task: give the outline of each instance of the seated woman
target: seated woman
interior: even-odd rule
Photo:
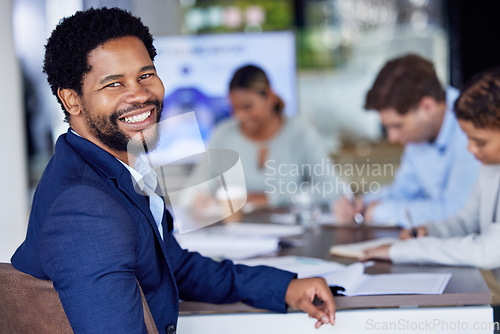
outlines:
[[[220,123],[213,132],[208,145],[208,149],[231,149],[239,154],[243,167],[247,191],[247,201],[259,206],[268,206],[272,207],[289,205],[296,194],[306,195],[313,203],[330,205],[342,191],[337,185],[337,177],[333,171],[332,164],[325,147],[315,131],[309,127],[305,120],[295,117],[286,117],[284,113],[285,103],[272,89],[266,73],[260,67],[248,65],[238,69],[234,74],[229,84],[229,98],[233,108],[233,117]]]

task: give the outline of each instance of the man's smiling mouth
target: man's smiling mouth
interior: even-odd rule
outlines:
[[[123,120],[124,121],[127,123],[131,124],[141,122],[147,119],[151,114],[151,110],[150,110],[143,113],[136,115],[128,117],[124,117]]]

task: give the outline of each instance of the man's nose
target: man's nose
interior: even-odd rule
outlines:
[[[474,155],[478,154],[477,153],[477,147],[473,142],[469,140],[468,143],[467,147],[468,151]]]
[[[388,140],[392,143],[402,143],[401,132],[393,129],[388,129]]]
[[[146,87],[138,82],[129,86],[128,89],[126,98],[126,102],[130,104],[143,103],[150,99],[151,95],[151,91]]]

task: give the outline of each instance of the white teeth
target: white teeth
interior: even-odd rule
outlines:
[[[137,115],[130,117],[128,117],[124,118],[124,121],[128,123],[134,123],[141,122],[145,120],[151,115],[151,111],[147,111],[147,112]]]

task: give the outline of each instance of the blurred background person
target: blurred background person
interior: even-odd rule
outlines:
[[[231,149],[239,154],[243,166],[247,191],[247,201],[257,206],[288,206],[299,196],[305,196],[315,204],[331,205],[338,196],[339,191],[336,176],[333,170],[333,164],[321,139],[305,120],[295,117],[284,116],[284,102],[272,89],[266,73],[260,68],[254,65],[246,65],[236,70],[229,84],[229,97],[233,110],[232,117],[220,123],[214,130],[208,144],[208,149]]]
[[[431,62],[415,54],[410,54],[388,61],[381,70],[366,96],[365,109],[376,109],[387,132],[389,141],[406,145],[401,160],[401,164],[392,183],[377,193],[367,194],[354,203],[344,196],[334,204],[335,217],[341,222],[351,222],[356,213],[362,213],[366,221],[407,226],[413,224],[418,225],[427,221],[444,219],[457,213],[464,205],[476,179],[478,167],[478,163],[466,149],[467,138],[460,128],[452,109],[455,100],[458,96],[458,91],[451,87],[443,89]]]

